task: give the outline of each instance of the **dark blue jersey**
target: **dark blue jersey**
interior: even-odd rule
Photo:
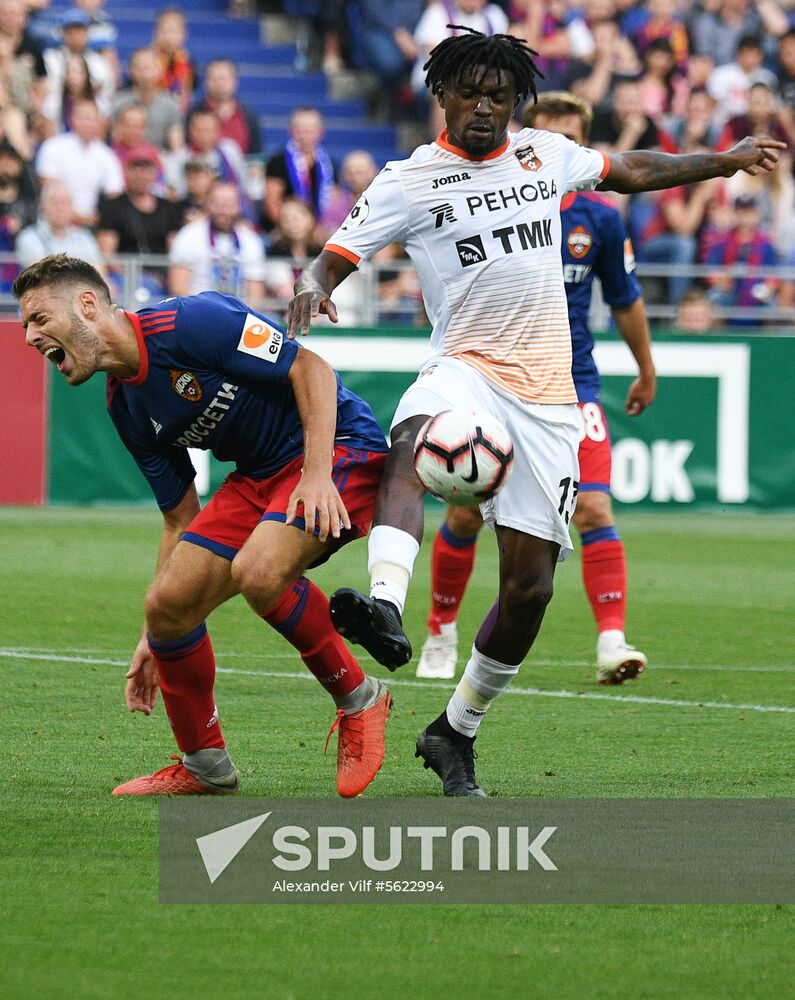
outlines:
[[[162,511],[172,509],[181,501],[195,474],[186,448],[210,450],[219,460],[235,462],[238,471],[255,479],[267,478],[303,452],[303,429],[288,374],[300,348],[278,325],[231,296],[205,292],[191,297],[167,299],[136,314],[128,313],[138,338],[141,360],[139,372],[133,379],[107,378],[108,409],[119,434],[149,482]],[[385,439],[368,404],[345,387],[337,377],[337,416],[336,439],[353,447],[386,453]]]
[[[642,294],[635,272],[634,254],[618,210],[600,194],[588,192],[566,195],[561,203],[563,268],[572,338],[572,374],[579,402],[599,402],[600,378],[592,354],[594,343],[588,320],[594,276],[600,278],[604,299],[609,306],[620,309],[631,306]]]

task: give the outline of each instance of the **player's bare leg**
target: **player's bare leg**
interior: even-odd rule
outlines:
[[[458,657],[457,618],[462,600],[474,566],[476,543],[483,521],[478,508],[448,506],[445,521],[434,539],[431,561],[431,607],[428,620],[428,634],[422,648],[416,671],[418,678],[449,679],[454,678]]]
[[[334,539],[323,542],[294,526],[270,519],[258,525],[232,563],[232,579],[255,612],[282,634],[299,652],[304,663],[336,702],[337,716],[331,731],[338,730],[337,787],[340,794],[348,798],[362,793],[378,772],[384,760],[384,731],[392,699],[385,686],[375,679],[366,677],[344,641],[331,626],[328,600],[322,592],[302,574],[326,554]]]
[[[370,597],[346,587],[337,591],[331,597],[331,615],[335,628],[352,643],[360,644],[382,665],[393,671],[408,662],[412,654],[411,646],[402,628],[402,617],[408,586],[424,528],[423,498],[425,492],[414,471],[413,445],[417,434],[429,417],[418,415],[405,420],[393,429],[390,449],[377,499],[372,530],[368,542],[368,566],[371,576]]]
[[[582,570],[584,587],[589,599],[598,631],[596,677],[601,684],[616,685],[638,677],[647,665],[647,658],[643,653],[627,643],[625,636],[626,588],[626,565],[623,545],[614,526],[611,499],[607,492],[581,489],[573,519],[582,543]]]
[[[442,778],[445,796],[484,796],[475,777],[473,744],[482,720],[494,699],[507,688],[535,640],[553,591],[553,578],[559,550],[558,544],[509,528],[497,526],[500,563],[499,596],[480,628],[464,673],[445,710],[418,738],[416,755]]]
[[[128,681],[128,704],[134,703],[136,688],[156,668],[164,703],[178,746],[184,755],[178,763],[114,788],[115,795],[231,794],[237,790],[238,778],[222,733],[214,698],[215,659],[205,622],[205,617],[237,592],[231,577],[229,561],[202,547],[183,541],[178,543],[147,593],[145,606],[149,648],[136,651],[138,671]]]

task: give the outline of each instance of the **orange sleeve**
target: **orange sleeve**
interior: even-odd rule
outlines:
[[[341,256],[352,264],[357,268],[361,258],[351,251],[336,244],[328,243],[324,245],[324,250],[337,254]]]

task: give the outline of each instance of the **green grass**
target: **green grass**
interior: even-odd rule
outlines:
[[[794,908],[769,906],[334,907],[330,906],[215,907],[163,906],[157,902],[157,807],[152,800],[114,800],[109,793],[115,782],[164,765],[173,746],[161,707],[150,719],[126,714],[122,704],[124,663],[138,638],[142,594],[150,575],[158,532],[156,511],[0,510],[0,669],[4,698],[0,763],[0,887],[4,917],[0,948],[3,995],[12,998],[315,998],[531,996],[557,998],[750,998],[788,995]],[[478,773],[484,787],[502,796],[791,796],[794,714],[708,705],[795,706],[791,608],[795,584],[794,516],[630,515],[620,518],[630,557],[630,638],[648,653],[653,666],[636,685],[607,690],[592,682],[593,626],[574,559],[559,569],[556,594],[540,637],[515,686],[531,692],[503,697],[484,727]],[[284,643],[236,601],[218,611],[210,623],[221,669],[216,687],[225,731],[242,775],[244,795],[333,796],[334,754],[321,754],[333,707]],[[401,685],[397,675],[386,763],[368,795],[436,796],[437,780],[413,760],[413,739],[448,697],[440,687]],[[496,560],[492,538],[485,534],[461,620],[462,653],[494,595]],[[356,543],[313,576],[323,588],[365,584],[363,543]],[[427,542],[413,586],[406,627],[419,646],[427,607]],[[596,700],[545,696],[537,691],[600,693]]]

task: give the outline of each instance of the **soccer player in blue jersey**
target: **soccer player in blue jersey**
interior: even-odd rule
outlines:
[[[636,416],[652,403],[655,393],[655,372],[651,353],[648,323],[634,264],[632,248],[620,216],[613,204],[596,192],[566,194],[561,203],[563,269],[572,339],[572,372],[582,419],[579,490],[573,520],[582,542],[582,578],[597,626],[596,677],[601,684],[619,684],[636,677],[646,667],[646,656],[625,641],[626,577],[625,549],[614,524],[610,494],[611,460],[610,441],[606,417],[600,402],[600,377],[593,358],[594,339],[588,324],[593,278],[598,277],[618,330],[638,364],[639,374],[630,386],[625,405],[626,413]],[[417,667],[418,678],[453,678],[457,661],[456,616],[474,565],[476,540],[483,522],[478,509],[449,507],[445,521],[435,539],[432,556],[432,600],[427,636]],[[576,96],[562,92],[546,92],[524,110],[524,125],[564,134],[582,146],[587,140],[592,114],[590,107]]]
[[[278,326],[237,299],[212,292],[167,300],[134,314],[113,306],[107,284],[89,263],[62,254],[47,257],[24,270],[14,283],[28,344],[55,365],[70,385],[80,385],[97,372],[107,373],[107,408],[120,436],[152,488],[164,520],[156,573],[145,600],[145,629],[127,675],[126,699],[129,710],[151,714],[159,688],[182,758],[178,763],[115,788],[114,794],[230,794],[238,789],[238,777],[223,737],[214,698],[215,659],[204,619],[223,602],[241,592],[254,611],[288,640],[333,699],[337,708],[338,750],[337,788],[342,796],[358,795],[372,781],[384,758],[384,728],[392,697],[381,683],[366,676],[330,622],[327,597],[303,575],[345,543],[368,532],[386,453],[385,440],[368,405],[345,387],[324,360],[288,340]],[[237,467],[201,510],[187,448],[203,448]]]

